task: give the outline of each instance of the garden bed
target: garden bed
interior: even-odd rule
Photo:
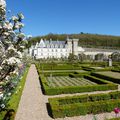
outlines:
[[[96,78],[95,77],[89,78],[90,76],[88,78],[86,77],[87,75],[84,77],[77,77],[77,78],[75,77],[71,78],[68,76],[63,76],[65,77],[61,76],[57,77],[58,76],[54,77],[56,76],[48,77],[46,80],[46,77],[42,74],[39,73],[40,78],[40,82],[42,86],[43,93],[47,95],[52,95],[65,94],[86,92],[99,91],[113,90],[118,89],[118,85],[116,84],[110,83],[112,82],[107,82],[107,81]]]

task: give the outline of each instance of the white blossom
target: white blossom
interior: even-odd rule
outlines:
[[[18,75],[18,73],[19,75],[18,70],[15,70],[10,74]]]
[[[1,108],[5,108],[5,104],[1,104]]]
[[[3,35],[7,36],[11,34],[7,32],[5,32],[4,31]]]
[[[9,21],[7,21],[3,24],[3,28],[10,30],[14,29],[13,28],[13,27],[12,23],[9,23]]]
[[[4,98],[3,97],[3,93],[1,94],[0,95],[0,99]]]
[[[1,6],[5,8],[6,7],[6,3],[5,0],[0,0],[0,6]]]
[[[18,58],[12,57],[7,60],[7,61],[9,65],[16,64],[22,63],[21,62]]]
[[[8,51],[11,50],[15,51],[16,52],[17,51],[12,44],[10,47],[9,45]]]
[[[24,15],[21,13],[17,15],[21,18],[19,19],[24,19]]]
[[[25,38],[25,34],[24,33],[20,33],[19,35],[18,33],[18,37],[22,38],[23,40]]]
[[[17,21],[18,19],[18,17],[14,16],[13,15],[11,19],[14,21]]]
[[[8,93],[9,97],[11,94],[12,93]]]
[[[21,49],[24,49],[26,47],[24,46],[20,46]]]
[[[22,58],[22,54],[19,50],[17,53],[19,58]]]
[[[15,24],[15,28],[18,29],[24,27],[24,24],[20,22],[18,22]]]
[[[2,67],[0,65],[0,70],[2,70]]]
[[[5,79],[7,82],[10,78],[10,76],[6,76]]]

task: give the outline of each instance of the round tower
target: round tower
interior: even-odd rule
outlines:
[[[72,53],[72,39],[69,39],[69,37],[67,37],[67,45],[69,54]]]
[[[74,55],[78,56],[78,43],[79,39],[72,39],[72,51]]]

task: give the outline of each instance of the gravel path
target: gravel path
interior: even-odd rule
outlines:
[[[40,87],[38,75],[36,69],[34,65],[31,65],[31,66],[28,73],[25,85],[21,99],[18,109],[15,119],[16,120],[52,120],[49,116],[47,112],[46,104],[47,102],[47,98],[43,95]]]
[[[34,65],[31,65],[30,69],[28,73],[27,78],[23,92],[20,103],[18,109],[17,113],[16,114],[15,120],[55,120],[49,116],[47,111],[47,107],[48,99],[50,97],[55,97],[57,96],[46,96],[42,94],[41,87],[39,83],[39,78],[37,72],[37,71]],[[57,120],[93,120],[93,115],[87,115],[85,116],[70,117],[54,119]],[[112,111],[112,113],[109,113],[99,114],[95,116],[99,119],[96,120],[104,120],[106,118],[111,118],[115,117],[115,115]],[[57,95],[58,98],[60,96],[62,97],[65,96],[69,96],[69,94],[66,95]],[[96,93],[102,93],[100,92],[93,92]],[[81,94],[79,93],[77,94],[73,94],[76,95]],[[85,92],[84,94],[86,94]]]

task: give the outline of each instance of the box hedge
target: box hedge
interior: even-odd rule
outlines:
[[[91,73],[91,75],[95,76],[102,79],[114,82],[115,83],[120,83],[120,79],[112,77],[105,75],[104,75],[97,73]]]
[[[58,87],[53,87],[55,88],[49,87],[49,86],[47,82],[45,77],[43,77],[45,76],[41,74],[40,77],[41,84],[43,89],[44,94],[49,95],[54,95],[63,94],[78,93],[85,92],[100,91],[113,90],[118,89],[118,85],[116,84],[104,84],[106,83],[98,85],[93,85],[79,86],[72,86]]]
[[[95,78],[91,77],[89,76],[91,75],[85,75],[85,73],[82,74],[82,72],[80,76],[84,76],[87,77],[92,81],[98,83],[98,85],[94,85],[78,86],[72,86],[56,87],[50,87],[44,75],[40,73],[42,72],[41,71],[37,65],[38,69],[36,70],[38,70],[38,74],[39,74],[40,81],[42,88],[44,94],[49,95],[53,95],[64,94],[68,94],[72,93],[70,94],[77,93],[85,92],[100,91],[113,90],[118,89],[118,85],[116,84],[112,84],[114,83],[107,82],[104,80],[99,79],[94,77]],[[79,75],[77,74],[71,74],[74,75],[73,78],[75,75]]]
[[[113,99],[112,94],[116,94],[114,95],[119,96],[120,92],[110,92],[112,93],[104,94],[98,94],[86,95],[67,97],[69,96],[65,97],[59,98],[49,98],[50,108],[51,106],[52,114],[53,118],[59,118],[63,117],[83,115],[90,114],[94,114],[106,112],[111,112],[116,107],[120,107],[120,98],[116,97],[117,98]]]

